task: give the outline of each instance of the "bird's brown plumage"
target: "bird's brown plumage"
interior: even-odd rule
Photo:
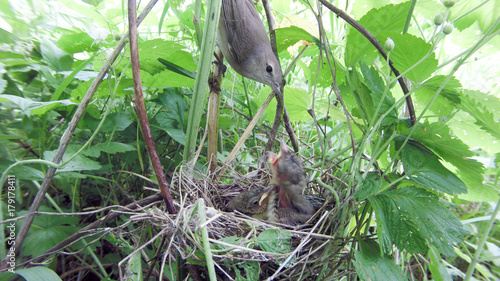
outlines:
[[[255,7],[250,0],[222,0],[221,15],[218,28],[218,36],[217,40],[219,48],[226,59],[236,72],[246,77],[268,85],[276,92],[281,93],[281,84],[283,79],[280,65],[272,50],[271,45],[264,26]]]

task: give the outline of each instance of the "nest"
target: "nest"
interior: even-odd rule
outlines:
[[[353,210],[349,194],[338,194],[338,201],[326,189],[309,183],[306,193],[324,198],[325,202],[306,225],[295,227],[282,224],[258,220],[237,212],[225,212],[225,207],[228,201],[241,192],[267,186],[271,176],[267,170],[257,170],[244,175],[232,171],[230,176],[224,177],[219,185],[205,175],[195,173],[195,177],[190,177],[180,169],[172,182],[171,189],[177,191],[179,196],[178,214],[172,215],[157,209],[151,209],[146,213],[134,216],[133,220],[145,220],[163,229],[164,241],[160,257],[163,262],[162,271],[178,267],[180,261],[188,264],[191,276],[195,280],[201,280],[196,274],[208,276],[207,268],[211,266],[207,261],[206,245],[210,245],[210,251],[218,280],[233,280],[242,278],[246,280],[280,280],[287,279],[306,280],[314,278],[337,280],[350,273],[344,265],[349,259],[349,253],[341,250],[351,241],[343,237]],[[323,177],[322,182],[339,190],[349,190],[339,184],[339,180],[333,177]],[[208,236],[208,242],[203,238],[205,229]]]

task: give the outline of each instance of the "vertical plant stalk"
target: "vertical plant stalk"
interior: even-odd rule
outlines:
[[[203,104],[208,83],[208,78],[211,65],[211,59],[215,48],[216,32],[218,25],[220,14],[221,4],[221,0],[214,0],[210,1],[207,1],[207,11],[201,47],[201,52],[196,74],[195,84],[193,90],[193,96],[189,113],[187,130],[186,135],[186,142],[184,150],[183,160],[187,163],[193,160],[199,126],[201,120]],[[190,163],[189,167],[194,167],[194,163]]]
[[[72,119],[68,124],[68,126],[61,138],[58,148],[52,162],[56,164],[60,163],[76,128],[86,109],[103,78],[122,50],[128,38],[128,30],[121,38],[114,50],[106,59],[103,66],[87,90]],[[16,256],[18,254],[34,219],[37,211],[48,189],[57,169],[54,167],[49,167],[41,186],[36,196],[31,205],[28,215],[24,221],[18,233],[15,241],[16,249]],[[140,24],[157,2],[157,0],[151,0],[142,12],[136,22]],[[7,259],[4,259],[0,266],[0,270],[7,268]]]
[[[497,219],[497,217],[500,207],[500,199],[497,203],[495,208],[488,223],[487,231],[483,232],[476,250],[469,266],[467,270],[466,275],[463,281],[467,281],[471,280],[472,275],[475,269],[476,264],[479,262],[480,256],[484,248],[484,246],[489,235],[493,227],[494,223]]]
[[[217,280],[215,272],[215,268],[212,256],[208,233],[206,221],[206,217],[204,199],[199,197],[198,201],[198,212],[199,224],[201,227],[200,231],[201,231],[203,247],[206,261],[207,265],[208,274],[211,281],[215,281]]]
[[[399,77],[398,81],[402,90],[405,95],[409,92],[408,88],[404,81],[403,77],[400,77],[400,73],[394,66],[392,61],[388,60],[387,55],[384,51],[382,46],[373,35],[356,21],[344,12],[330,3],[325,0],[319,0],[322,4],[343,19],[368,39],[377,50],[388,62],[391,69],[394,73],[395,77]],[[410,119],[412,126],[416,123],[416,117],[414,108],[412,100],[410,95],[406,95],[406,103],[410,117]]]
[[[146,146],[158,183],[162,196],[166,204],[167,209],[170,214],[177,213],[168,188],[168,184],[159,159],[153,139],[147,115],[142,89],[142,84],[140,72],[140,68],[138,48],[136,9],[136,0],[128,0],[128,8],[130,48],[132,69],[134,86],[134,108],[139,119],[140,124]]]
[[[214,64],[214,68],[213,75],[210,79],[210,91],[209,96],[207,125],[208,131],[208,142],[207,146],[208,150],[208,163],[209,169],[210,174],[214,174],[217,167],[217,153],[219,116],[220,94],[220,87],[221,79],[223,72],[217,64]],[[223,56],[219,49],[215,52],[222,63],[223,60]]]

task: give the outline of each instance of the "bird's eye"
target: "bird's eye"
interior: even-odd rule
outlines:
[[[250,202],[254,205],[258,205],[259,201],[257,200]]]
[[[266,71],[269,73],[271,73],[273,70],[272,66],[268,65],[267,64]]]

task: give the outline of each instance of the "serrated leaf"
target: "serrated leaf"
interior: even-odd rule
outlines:
[[[388,32],[380,35],[387,37],[378,39],[383,43],[389,37],[395,42],[395,49],[390,53],[390,58],[396,68],[400,73],[404,72],[404,76],[415,82],[421,82],[428,78],[437,69],[438,61],[432,51],[431,53],[432,46],[423,39],[407,33],[403,35],[398,32]]]
[[[163,105],[181,125],[181,129],[183,127],[184,119],[184,115],[186,111],[188,105],[186,101],[182,95],[178,92],[173,89],[169,88],[170,89],[165,89],[164,93],[159,94],[159,98]]]
[[[359,241],[360,251],[355,250],[355,262],[353,263],[357,273],[361,280],[379,280],[396,281],[407,280],[400,268],[395,264],[394,260],[380,253],[379,247],[378,243],[372,240],[365,241]]]
[[[455,137],[451,134],[450,130],[446,124],[440,122],[430,123],[426,121],[422,124],[418,124],[411,137],[435,153],[445,161],[453,165],[459,169],[459,175],[470,188],[482,185],[483,179],[484,169],[482,164],[476,160],[469,158],[475,155],[461,139]]]
[[[371,10],[359,20],[359,23],[381,42],[385,42],[387,36],[383,36],[386,38],[379,38],[381,33],[386,32],[401,32],[404,28],[406,17],[402,15],[408,14],[410,7],[410,1],[396,5],[390,4],[378,9],[373,9]],[[349,33],[347,37],[345,56],[345,62],[346,66],[354,66],[357,61],[361,60],[366,56],[369,58],[375,58],[375,47],[362,35],[358,31],[351,27],[349,27]]]
[[[408,142],[405,146],[402,151],[401,157],[406,175],[412,180],[427,188],[447,193],[453,195],[467,192],[467,188],[465,185],[457,176],[442,165],[437,156],[430,151],[419,148],[414,142]]]
[[[382,183],[376,174],[368,174],[368,175],[360,184],[354,195],[357,200],[360,201],[364,200],[369,197],[379,192],[381,187],[382,187]]]
[[[261,248],[266,252],[279,253],[286,253],[290,252],[291,246],[290,239],[292,234],[288,231],[283,229],[267,229],[257,236],[256,241]]]
[[[475,118],[477,125],[490,134],[498,140],[500,140],[500,123],[498,119],[489,111],[478,102],[466,94],[462,99],[462,103],[460,104],[460,108],[468,113]],[[492,102],[498,102],[498,98],[491,96]]]
[[[391,244],[394,243],[399,249],[408,251],[408,253],[420,253],[425,254],[429,245],[435,246],[441,254],[449,256],[454,254],[453,244],[462,242],[462,237],[466,233],[460,221],[435,195],[423,189],[411,186],[395,190],[387,191],[368,198],[374,208],[377,219],[377,225],[384,226],[378,235],[382,234],[387,240],[382,243],[392,242],[382,246],[384,250],[390,249]]]
[[[239,270],[236,270],[237,277],[236,280],[239,281],[255,281],[259,280],[259,273],[260,267],[258,262],[252,261],[246,261],[242,263],[238,263],[238,267],[243,268],[245,272],[245,276],[243,278],[239,272]]]
[[[441,91],[436,100],[431,104],[430,109],[435,113],[442,117],[447,116],[456,110],[457,105],[460,103],[462,94],[461,91],[462,91],[460,82],[456,79],[452,78],[444,87]],[[444,82],[447,77],[442,75],[437,75],[432,77],[423,83],[415,91],[415,97],[418,102],[423,105],[430,103],[434,95]]]
[[[382,115],[387,113],[394,104],[395,100],[390,91],[386,90],[385,84],[383,80],[375,68],[366,66],[363,62],[361,65],[361,71],[365,80],[365,84],[371,92],[371,96],[373,104],[372,112],[370,113],[372,117],[379,119]],[[387,126],[394,123],[398,121],[396,109],[394,107],[382,121],[381,126]],[[374,117],[375,112],[378,107],[380,108]]]

